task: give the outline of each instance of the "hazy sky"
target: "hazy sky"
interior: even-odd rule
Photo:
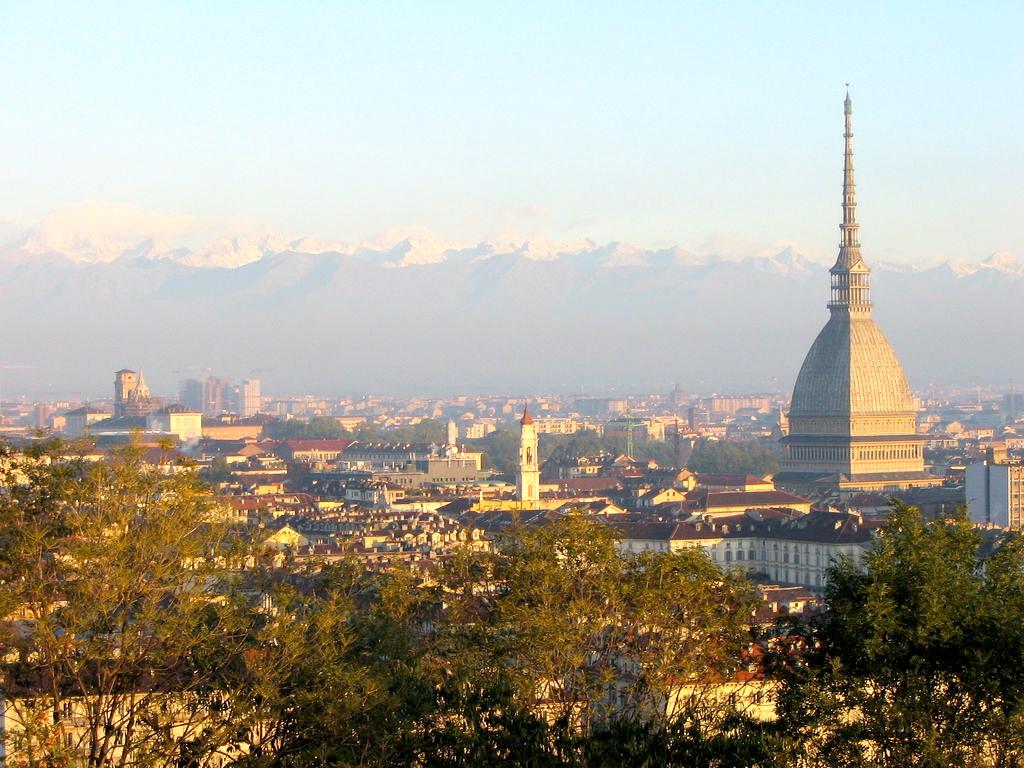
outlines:
[[[843,82],[853,83],[862,238],[869,259],[978,258],[1002,249],[1024,253],[1024,138],[1021,100],[1023,3],[845,3],[702,3],[278,2],[0,2],[0,68],[5,72],[0,125],[0,221],[26,226],[60,206],[94,198],[212,219],[245,219],[290,234],[356,241],[391,228],[424,227],[440,236],[459,240],[531,236],[695,245],[718,238],[792,242],[831,253],[839,235]]]

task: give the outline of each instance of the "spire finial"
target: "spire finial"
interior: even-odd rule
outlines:
[[[842,204],[843,214],[840,226],[841,238],[838,258],[832,269],[832,299],[829,306],[844,311],[855,309],[859,312],[870,312],[868,269],[860,256],[859,227],[856,218],[856,192],[853,151],[852,102],[847,89],[844,105],[845,120],[844,143],[843,199]]]

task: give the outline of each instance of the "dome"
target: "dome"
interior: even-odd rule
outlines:
[[[842,312],[835,312],[814,341],[799,372],[794,389],[790,412],[790,416],[848,416],[903,414],[916,411],[915,404],[897,356],[882,332],[870,316],[858,317]]]

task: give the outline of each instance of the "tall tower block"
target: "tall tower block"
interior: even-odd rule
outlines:
[[[526,405],[520,422],[521,428],[518,469],[516,481],[517,497],[520,502],[531,503],[539,501],[540,495],[540,476],[538,450],[538,438],[535,425]]]

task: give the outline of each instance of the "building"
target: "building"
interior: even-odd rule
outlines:
[[[770,412],[772,405],[772,397],[768,395],[730,396],[720,396],[716,395],[702,400],[699,402],[711,415],[732,417],[742,410],[751,410],[763,413]]]
[[[314,438],[310,439],[293,439],[285,440],[278,448],[279,455],[286,461],[297,462],[308,464],[323,464],[337,461],[351,441],[344,439]]]
[[[170,405],[147,414],[147,429],[151,432],[174,434],[182,442],[191,442],[199,439],[203,436],[202,413],[181,405]]]
[[[211,439],[236,440],[246,438],[259,439],[262,435],[265,420],[261,417],[254,417],[246,419],[239,419],[232,416],[223,416],[217,417],[204,417],[203,424],[203,436]]]
[[[258,379],[245,379],[241,384],[239,388],[238,399],[238,412],[241,417],[245,418],[253,416],[259,413],[262,405],[261,394],[261,381]]]
[[[634,417],[624,416],[609,421],[604,426],[604,435],[608,438],[665,441],[665,422],[655,419],[646,419]]]
[[[623,398],[603,398],[585,397],[575,401],[574,408],[576,412],[582,416],[611,416],[625,414],[628,409],[628,401]]]
[[[690,514],[715,517],[741,513],[753,509],[791,509],[807,515],[811,510],[810,500],[782,490],[758,490],[754,491],[732,490],[715,490],[701,485],[687,494],[683,507]]]
[[[127,369],[123,369],[115,372],[114,391],[114,417],[137,417],[144,416],[158,406],[153,400],[144,379],[144,374]]]
[[[786,449],[781,472],[774,478],[779,486],[802,492],[826,490],[893,490],[940,484],[942,479],[924,472],[924,439],[916,433],[916,405],[896,354],[872,318],[869,284],[870,270],[861,256],[856,213],[851,102],[848,93],[845,102],[845,148],[841,242],[838,258],[831,270],[830,318],[810,348],[796,380],[788,418],[790,432],[780,440]]]
[[[91,425],[110,418],[110,413],[91,406],[87,405],[65,413],[65,424],[64,431],[68,438],[81,438],[87,434]]]
[[[1024,529],[1024,462],[1008,459],[1003,451],[990,448],[984,460],[968,465],[966,472],[966,498],[969,517],[974,523],[1018,530]]]
[[[519,456],[518,466],[516,478],[516,496],[519,501],[525,503],[537,502],[540,497],[540,472],[538,450],[538,436],[527,404],[524,408],[523,416],[520,421],[521,426]]]
[[[654,523],[618,522],[613,525],[620,537],[617,546],[624,554],[651,551],[669,552],[699,547],[721,568],[742,570],[754,578],[778,584],[798,585],[819,591],[826,584],[828,568],[842,557],[860,568],[872,546],[879,522],[864,520],[860,515],[850,512],[817,511],[804,514],[791,510],[752,510],[719,518],[696,516],[684,521]]]
[[[209,376],[205,380],[189,379],[182,381],[180,388],[180,400],[182,404],[207,416],[216,416],[229,410],[228,403],[230,388],[228,381],[214,376]],[[255,396],[259,400],[259,384],[257,380]]]
[[[570,418],[546,417],[533,420],[538,434],[556,434],[563,435],[574,434],[580,431],[589,430],[601,434],[603,430],[602,424],[585,420]]]

